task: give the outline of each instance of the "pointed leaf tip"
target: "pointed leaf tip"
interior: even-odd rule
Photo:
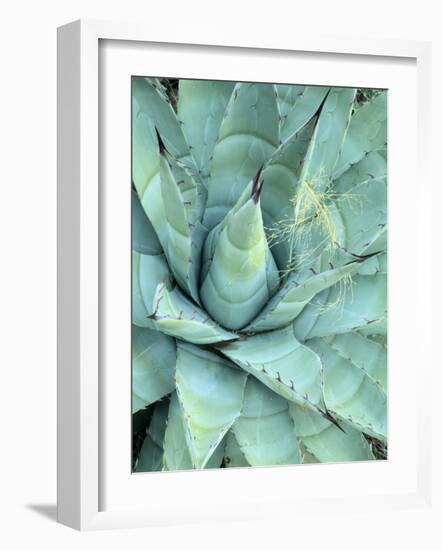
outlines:
[[[344,433],[346,433],[345,431],[337,421],[330,413],[329,411],[321,411],[321,415],[327,420],[331,422],[333,424],[340,430]]]
[[[252,192],[251,197],[252,197],[255,204],[257,204],[259,200],[261,193],[264,181],[259,182],[263,168],[264,168],[264,164],[262,164],[257,173],[253,181]]]
[[[359,263],[363,262],[368,259],[374,256],[379,255],[381,251],[375,251],[377,252],[369,253],[364,255],[360,255],[350,252],[349,253],[351,256],[355,258],[355,260],[354,261]]]
[[[155,125],[155,130],[159,148],[160,155],[165,156],[166,151],[167,153],[169,152],[166,147],[162,139],[157,127]]]

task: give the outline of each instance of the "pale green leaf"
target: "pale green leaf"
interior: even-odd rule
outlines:
[[[192,470],[192,465],[191,458],[187,446],[181,408],[179,402],[176,392],[171,395],[170,401],[168,418],[164,438],[164,446],[163,469],[172,471],[177,470]]]
[[[302,85],[282,84],[276,84],[275,87],[276,89],[278,106],[281,118],[281,125],[288,114],[292,109],[300,95],[302,94],[306,87]]]
[[[264,230],[259,200],[252,197],[236,211],[228,215],[222,228],[217,234],[217,241],[209,240],[206,246],[213,250],[208,269],[200,290],[201,301],[209,314],[224,327],[234,330],[242,328],[256,316],[276,289],[279,281],[276,265],[269,250]],[[204,257],[210,256],[211,252],[205,251]]]
[[[162,248],[155,231],[140,202],[137,192],[133,189],[132,194],[132,249],[141,254],[150,255],[155,255],[163,253]]]
[[[283,117],[281,128],[281,141],[285,142],[302,129],[316,113],[320,107],[330,88],[318,86],[306,86],[297,97],[292,106]]]
[[[298,279],[298,275],[293,275],[288,278],[283,287],[267,304],[257,317],[245,330],[253,332],[260,332],[283,327],[293,321],[316,294],[335,284],[343,278],[350,275],[359,269],[359,262],[353,262],[335,269],[330,269],[318,274],[312,274],[310,271],[310,277],[304,280]]]
[[[356,330],[360,331],[366,329],[384,331],[384,324],[387,314],[387,273],[379,272],[373,275],[355,275],[350,284],[339,284],[318,294],[312,302],[304,308],[300,315],[294,321],[295,334],[302,340],[315,337],[330,336]]]
[[[236,85],[226,109],[225,115],[220,127],[218,139],[213,152],[213,158],[210,165],[210,182],[208,193],[207,207],[204,218],[204,224],[210,230],[220,222],[229,210],[236,202],[244,189],[279,145],[279,128],[278,111],[275,88],[271,85],[242,83]]]
[[[311,142],[305,163],[304,164],[301,179],[310,181],[319,184],[314,189],[319,189],[324,188],[332,174],[333,169],[336,164],[341,146],[344,139],[349,122],[355,94],[355,90],[351,88],[331,88],[321,109],[316,127]],[[319,182],[323,179],[324,183]]]
[[[324,339],[317,338],[309,341],[309,346],[320,356],[324,371],[324,397],[328,410],[355,428],[384,441],[387,436],[387,396],[381,386],[350,360],[346,359],[332,348]]]
[[[153,327],[150,317],[154,311],[153,302],[158,285],[163,283],[167,285],[170,281],[170,275],[167,263],[165,257],[161,255],[150,256],[132,252],[132,320],[135,325],[146,327]]]
[[[181,470],[192,470],[193,468],[190,454],[187,445],[183,416],[179,401],[176,393],[173,393],[170,400],[169,413],[164,438],[163,470],[168,470],[172,471]],[[225,443],[223,439],[214,452],[204,468],[219,468],[223,460],[225,449]]]
[[[185,296],[176,286],[170,291],[166,284],[158,286],[154,299],[153,312],[152,319],[156,328],[161,331],[172,336],[200,345],[233,340],[238,337],[235,333],[229,332],[224,329],[211,320],[205,312]]]
[[[314,129],[314,120],[283,144],[277,149],[263,169],[262,174],[263,187],[261,197],[261,205],[263,218],[271,246],[271,250],[280,270],[286,270],[289,256],[289,243],[287,237],[284,233],[290,225],[294,211],[294,201],[304,158]]]
[[[326,340],[332,349],[344,358],[351,361],[353,365],[360,369],[372,380],[382,388],[385,393],[387,390],[387,351],[385,346],[361,335],[354,332],[334,336]]]
[[[378,179],[370,179],[356,185],[347,192],[338,196],[335,202],[340,221],[344,229],[340,237],[340,246],[347,249],[351,254],[364,255],[379,252],[386,249],[387,199],[387,186],[385,177]]]
[[[369,445],[361,433],[357,430],[348,425],[344,424],[341,430],[336,426],[313,411],[301,407],[291,402],[289,408],[290,415],[293,420],[296,434],[299,440],[311,455],[315,457],[319,462],[327,463],[351,461],[358,461],[373,460],[374,456]]]
[[[234,424],[232,430],[237,441],[240,449],[248,464],[255,466],[295,464],[300,463],[299,446],[295,433],[293,423],[288,413],[288,404],[286,400],[275,394],[257,380],[251,377],[247,381],[244,397],[244,403],[242,415]]]
[[[208,176],[209,164],[217,138],[220,126],[230,97],[234,86],[233,82],[210,81],[181,79],[179,83],[178,104],[178,116],[181,122],[182,128],[198,168],[204,178]]]
[[[204,350],[196,346],[178,342],[176,378],[176,387],[183,414],[186,431],[187,444],[191,457],[193,466],[198,469],[204,468],[210,458],[241,411],[245,384],[247,375],[230,362],[215,354]]]
[[[333,181],[333,191],[339,194],[343,194],[349,192],[351,193],[353,188],[357,185],[372,179],[386,178],[387,174],[387,162],[382,150],[377,151],[372,151],[368,153],[358,162],[354,164],[339,177]]]
[[[387,92],[382,92],[377,95],[370,101],[364,104],[356,110],[351,119],[346,138],[341,151],[339,159],[334,171],[334,177],[335,179],[351,167],[351,165],[361,160],[367,153],[385,148],[387,140]]]
[[[134,470],[136,473],[144,472],[161,471],[163,468],[163,454],[164,436],[166,428],[169,406],[169,400],[166,399],[156,403],[152,416],[143,444],[140,450]]]
[[[322,405],[321,370],[321,363],[319,357],[307,347],[300,343],[294,336],[292,326],[282,329],[242,338],[234,342],[220,346],[220,351],[275,392],[287,399],[311,407],[315,410],[321,409]]]
[[[167,96],[152,85],[152,81],[141,77],[134,77],[132,81],[132,93],[134,101],[133,117],[134,123],[141,119],[147,119],[151,125],[157,128],[168,150],[174,158],[178,159],[183,165],[190,169],[193,173],[197,173],[196,167],[176,114],[168,101]]]
[[[242,451],[232,430],[230,430],[226,437],[226,445],[225,450],[224,463],[226,468],[245,467],[250,466],[245,457]]]
[[[180,191],[178,183],[175,179],[168,161],[163,154],[160,160],[161,191],[163,202],[164,212],[167,229],[161,242],[172,271],[177,281],[183,289],[187,291],[192,298],[198,302],[198,294],[197,281],[199,273],[198,263],[192,265],[192,247],[197,247],[199,256],[202,245],[202,238],[197,243],[192,241],[192,236],[183,195]]]
[[[173,391],[175,386],[176,345],[174,339],[157,331],[132,325],[132,376],[133,412],[155,402]],[[140,408],[140,403],[144,404]]]

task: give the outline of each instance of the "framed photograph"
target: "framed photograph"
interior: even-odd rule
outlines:
[[[342,513],[354,506],[366,511],[427,506],[430,498],[429,433],[422,419],[429,413],[424,385],[430,362],[422,361],[431,330],[429,318],[431,257],[425,214],[426,141],[429,104],[425,84],[429,76],[429,46],[425,43],[354,39],[297,39],[268,45],[259,39],[198,42],[183,36],[163,36],[137,25],[78,21],[59,28],[58,89],[59,204],[58,521],[81,530],[288,516],[333,507]],[[418,268],[410,268],[410,249],[419,257]],[[416,364],[426,375],[416,379]]]

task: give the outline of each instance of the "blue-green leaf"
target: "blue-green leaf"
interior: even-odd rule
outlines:
[[[194,468],[199,469],[204,468],[210,458],[241,411],[244,391],[247,375],[230,362],[215,354],[193,345],[178,342],[178,347],[176,377],[176,387],[183,414],[185,427],[187,444]]]
[[[301,407],[291,402],[289,408],[290,415],[293,420],[296,434],[299,440],[311,455],[313,455],[319,462],[328,463],[350,461],[358,461],[373,460],[374,456],[368,443],[360,432],[348,425],[344,425],[342,430],[318,414],[312,411]]]
[[[163,253],[162,248],[155,231],[140,202],[137,192],[133,189],[132,194],[132,249],[141,254],[150,255],[155,255]]]
[[[240,449],[248,464],[252,466],[258,466],[292,464],[296,464],[300,462],[298,441],[295,434],[293,423],[288,413],[288,404],[286,400],[275,394],[257,380],[251,377],[247,381],[244,397],[244,404],[241,417],[234,424],[232,430]]]
[[[153,472],[162,470],[163,460],[163,450],[152,439],[149,434],[146,434],[145,438],[141,447],[134,471],[138,473],[145,472]]]
[[[341,233],[339,244],[353,254],[364,255],[382,251],[386,249],[387,201],[387,187],[385,178],[376,179],[372,178],[358,184],[345,193],[338,196],[335,202],[340,221],[344,229]]]
[[[226,437],[226,445],[225,450],[224,463],[226,468],[245,467],[250,466],[245,457],[232,430],[230,430]]]
[[[244,189],[256,174],[259,169],[270,157],[279,144],[279,123],[275,89],[273,85],[241,83],[236,85],[226,109],[225,116],[221,124],[218,139],[213,152],[213,158],[210,165],[210,181],[206,211],[204,217],[204,224],[210,230],[221,221],[240,196]]]
[[[360,265],[358,262],[353,262],[338,268],[332,269],[316,274],[309,273],[310,276],[304,280],[297,275],[293,275],[288,278],[283,287],[268,303],[258,316],[246,329],[246,331],[255,332],[260,332],[283,327],[293,321],[316,294],[333,285],[345,277],[350,275],[358,270]]]
[[[144,441],[140,450],[134,472],[143,472],[160,471],[163,467],[163,451],[164,437],[169,407],[169,399],[158,402],[155,406],[148,430]]]
[[[316,195],[322,192],[330,185],[334,168],[336,164],[341,146],[344,139],[349,121],[355,94],[355,90],[350,88],[332,88],[328,94],[320,112],[319,118],[314,131],[300,176],[300,186],[298,190],[295,208],[295,219],[301,221],[316,213],[318,206]]]
[[[304,308],[300,315],[294,321],[295,334],[302,340],[310,338],[328,336],[371,327],[384,333],[384,324],[387,314],[387,273],[379,272],[373,275],[355,275],[350,284],[339,284],[318,294],[314,300]]]
[[[167,148],[171,155],[196,174],[197,172],[194,160],[191,156],[189,148],[176,115],[166,96],[153,86],[150,80],[140,77],[134,77],[132,81],[132,93],[134,102],[133,113],[133,128],[137,133],[133,141],[138,148],[134,153],[137,159],[147,152],[141,147],[142,142],[138,133],[138,127],[144,120],[148,121],[149,125],[157,128]]]
[[[339,160],[334,171],[334,179],[338,177],[351,167],[351,165],[361,160],[367,153],[385,148],[387,140],[387,92],[381,92],[370,101],[364,104],[356,110],[351,119],[346,138],[341,150]]]
[[[387,396],[381,385],[377,383],[362,369],[333,349],[324,339],[316,338],[307,342],[321,358],[324,370],[324,397],[328,410],[355,428],[381,440],[385,440],[387,436]]]
[[[184,198],[175,179],[167,159],[163,154],[160,160],[161,191],[163,202],[165,220],[167,228],[162,239],[162,244],[171,269],[177,281],[183,289],[187,291],[192,298],[198,302],[198,293],[197,282],[199,274],[199,256],[201,252],[202,239],[193,242],[191,227],[188,220]],[[197,248],[196,255],[192,250],[193,246]],[[192,262],[192,257],[197,261]],[[194,200],[197,200],[195,195]]]
[[[338,178],[333,180],[333,192],[340,194],[351,193],[353,188],[357,185],[372,179],[378,179],[383,178],[387,181],[387,162],[382,150],[369,152],[358,162],[354,164]]]
[[[220,351],[245,370],[250,373],[271,389],[286,399],[311,407],[315,410],[323,408],[321,380],[321,363],[319,357],[307,347],[300,343],[294,336],[292,326],[286,328],[242,338],[234,342],[220,346]]]
[[[387,351],[384,345],[354,332],[329,337],[327,340],[332,349],[345,359],[351,361],[353,365],[360,369],[374,382],[380,386],[386,394],[387,388]]]
[[[193,469],[191,457],[187,445],[183,414],[176,392],[171,395],[167,424],[164,439],[163,470],[189,470]],[[223,460],[225,448],[225,442],[221,441],[204,468],[219,468]]]
[[[277,95],[277,99],[279,111],[281,118],[281,125],[287,116],[294,106],[296,102],[304,91],[306,87],[302,85],[282,84],[276,84],[275,86]]]
[[[313,86],[308,86],[303,89],[301,93],[297,95],[292,107],[283,117],[281,128],[281,141],[285,142],[298,132],[308,123],[318,110],[330,89],[329,87]]]
[[[178,108],[178,116],[182,124],[182,129],[198,168],[204,180],[208,176],[209,164],[218,135],[220,126],[230,97],[234,86],[232,82],[193,80],[181,79],[179,83]]]
[[[157,331],[146,328],[141,328],[133,325],[132,330],[132,376],[133,412],[150,405],[173,391],[175,387],[176,346],[174,339]]]
[[[276,265],[269,250],[264,230],[259,200],[254,194],[259,184],[258,182],[252,191],[252,197],[242,206],[228,215],[222,229],[218,232],[216,242],[209,240],[205,248],[209,247],[213,250],[210,264],[200,290],[201,300],[208,313],[224,327],[234,330],[242,328],[256,316],[276,289],[279,281]],[[205,251],[204,256],[210,256],[210,252]]]
[[[174,392],[170,398],[169,413],[164,438],[164,446],[163,469],[172,471],[177,470],[192,470],[192,465],[191,458],[187,446],[181,408],[179,402],[176,392]]]
[[[132,252],[132,320],[135,325],[146,327],[153,327],[150,317],[154,311],[153,302],[156,290],[159,284],[169,284],[170,280],[170,274],[166,260],[163,255],[157,255],[153,256],[140,254],[136,252]]]
[[[201,345],[233,340],[239,337],[236,334],[225,330],[210,319],[204,311],[191,301],[176,287],[170,291],[165,284],[158,286],[154,299],[152,319],[155,327],[165,333],[187,341],[193,343]]]
[[[264,167],[262,173],[263,187],[261,197],[261,204],[264,221],[271,246],[271,250],[280,270],[286,270],[289,256],[289,244],[287,236],[287,230],[292,222],[294,211],[294,201],[304,158],[314,129],[314,120],[278,148]]]

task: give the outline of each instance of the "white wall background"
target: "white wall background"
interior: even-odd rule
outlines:
[[[434,150],[440,149],[440,100],[442,56],[441,19],[434,3],[429,0],[395,2],[384,0],[316,0],[309,2],[274,0],[266,2],[230,0],[215,3],[208,0],[79,0],[49,1],[16,0],[3,5],[1,13],[0,160],[0,237],[1,241],[0,298],[0,398],[2,437],[0,460],[1,527],[0,544],[7,550],[32,546],[39,548],[116,548],[140,545],[144,547],[225,549],[294,547],[301,546],[310,550],[334,548],[382,549],[391,548],[439,548],[442,537],[437,529],[436,516],[441,510],[413,513],[405,511],[375,518],[361,515],[316,517],[293,518],[291,523],[238,524],[79,534],[55,523],[56,401],[56,27],[79,17],[144,21],[158,21],[158,25],[183,25],[189,29],[189,38],[199,26],[230,29],[260,28],[268,36],[309,31],[313,35],[343,33],[349,35],[378,36],[434,40]],[[435,405],[434,432],[440,436],[438,388],[433,388]],[[437,439],[435,483],[440,483],[440,444]],[[440,291],[435,298],[435,310],[440,311]],[[437,168],[433,175],[440,183],[440,174]],[[330,534],[340,532],[339,540]]]

